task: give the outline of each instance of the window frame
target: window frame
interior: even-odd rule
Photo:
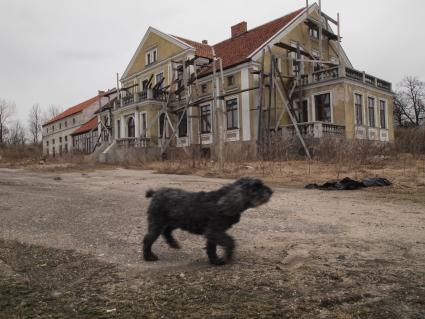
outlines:
[[[388,130],[388,103],[386,99],[379,99],[379,111],[378,109],[379,115],[379,125],[381,129],[385,129]],[[383,127],[382,122],[382,108],[381,110],[382,103],[381,105],[382,101],[384,104],[384,118],[385,124]]]
[[[201,105],[200,108],[201,115],[200,113],[201,125],[201,134],[210,134],[213,132],[212,117],[212,107],[211,103],[203,105]],[[206,123],[209,124],[209,130],[204,130],[204,121],[205,117],[207,119]],[[209,111],[205,112],[204,111],[205,107]],[[208,120],[209,117],[209,122]]]
[[[228,87],[232,87],[236,86],[236,79],[234,74],[230,75],[229,75],[226,77],[227,81],[227,85]]]
[[[230,97],[225,100],[226,112],[226,130],[228,131],[239,130],[240,128],[239,104],[239,97],[237,96],[232,96],[234,97]],[[232,126],[229,126],[229,123],[228,118],[229,120],[228,114],[229,110],[228,109],[228,103],[232,101],[236,101],[236,109],[232,109],[232,114],[236,114],[236,117],[232,116]],[[236,122],[235,120],[236,118]]]
[[[367,98],[367,106],[368,122],[368,126],[372,128],[378,128],[377,122],[376,111],[377,107],[376,102],[377,101],[376,97],[368,95]],[[375,101],[374,102],[373,111],[373,118],[374,122],[372,126],[371,123],[371,108],[369,102],[371,100]]]
[[[308,123],[310,120],[310,114],[309,109],[310,103],[308,98],[304,98],[300,100],[298,99],[294,100],[294,102],[298,109],[298,104],[301,102],[303,105],[305,101],[307,104],[306,110],[307,112],[307,118],[305,122],[303,122],[299,121],[300,117],[299,119],[300,111],[298,110],[296,111],[296,115],[298,123]],[[303,115],[304,118],[304,113]],[[301,112],[303,113],[305,112]]]
[[[147,50],[145,57],[145,65],[148,66],[152,65],[158,61],[158,52],[157,48],[152,48],[154,49]]]
[[[179,138],[183,138],[188,137],[188,130],[189,132],[188,123],[188,113],[187,109],[185,112],[184,110],[177,113],[177,121],[179,121],[183,113],[184,115],[184,117],[180,123],[179,127],[178,128],[178,136]],[[187,129],[185,131],[181,128],[184,127]]]
[[[312,95],[313,103],[313,114],[314,122],[333,123],[334,123],[333,104],[333,96],[332,91],[324,91],[322,92],[318,92]],[[330,116],[331,114],[330,122],[323,121],[318,120],[317,115],[317,109],[316,96],[324,95],[328,94],[329,94],[330,102]]]
[[[366,120],[365,107],[365,101],[364,97],[365,97],[363,93],[355,91],[353,94],[354,112],[354,121],[355,125],[360,126],[365,126],[366,123],[365,118]],[[357,112],[357,105],[356,96],[360,96],[361,98],[361,113],[362,117],[361,119],[361,123],[358,123]]]

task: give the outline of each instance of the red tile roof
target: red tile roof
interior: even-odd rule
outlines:
[[[212,58],[212,48],[214,48],[217,57],[221,58],[223,61],[223,68],[228,68],[249,61],[249,56],[252,54],[281,30],[286,26],[306,8],[302,8],[282,17],[252,29],[241,35],[224,41],[211,46],[197,42],[178,37],[178,39],[192,46],[196,49],[199,56]]]
[[[69,108],[49,121],[42,126],[44,126],[48,125],[63,119],[70,116],[78,113],[86,109],[91,106],[95,103],[99,101],[99,97],[97,96],[88,100],[70,108]]]
[[[83,125],[78,129],[74,132],[73,131],[72,135],[79,135],[84,133],[89,132],[94,129],[98,126],[98,120],[97,116],[95,116],[89,121]]]
[[[174,36],[176,38],[195,48],[196,49],[196,53],[198,56],[207,58],[212,59],[213,57],[212,51],[212,47],[210,45],[201,43],[183,38],[182,37]]]

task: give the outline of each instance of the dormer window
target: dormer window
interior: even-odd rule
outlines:
[[[150,65],[156,62],[157,60],[157,49],[152,49],[146,53],[146,65]]]

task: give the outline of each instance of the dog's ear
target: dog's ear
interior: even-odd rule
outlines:
[[[242,190],[239,186],[231,189],[223,196],[219,199],[218,204],[219,211],[228,216],[235,216],[239,214],[246,208],[244,203],[244,199]]]

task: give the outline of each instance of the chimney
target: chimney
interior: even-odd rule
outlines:
[[[232,38],[235,38],[247,32],[247,22],[244,21],[231,27]]]
[[[207,45],[208,45],[208,40],[202,40],[202,44]]]

